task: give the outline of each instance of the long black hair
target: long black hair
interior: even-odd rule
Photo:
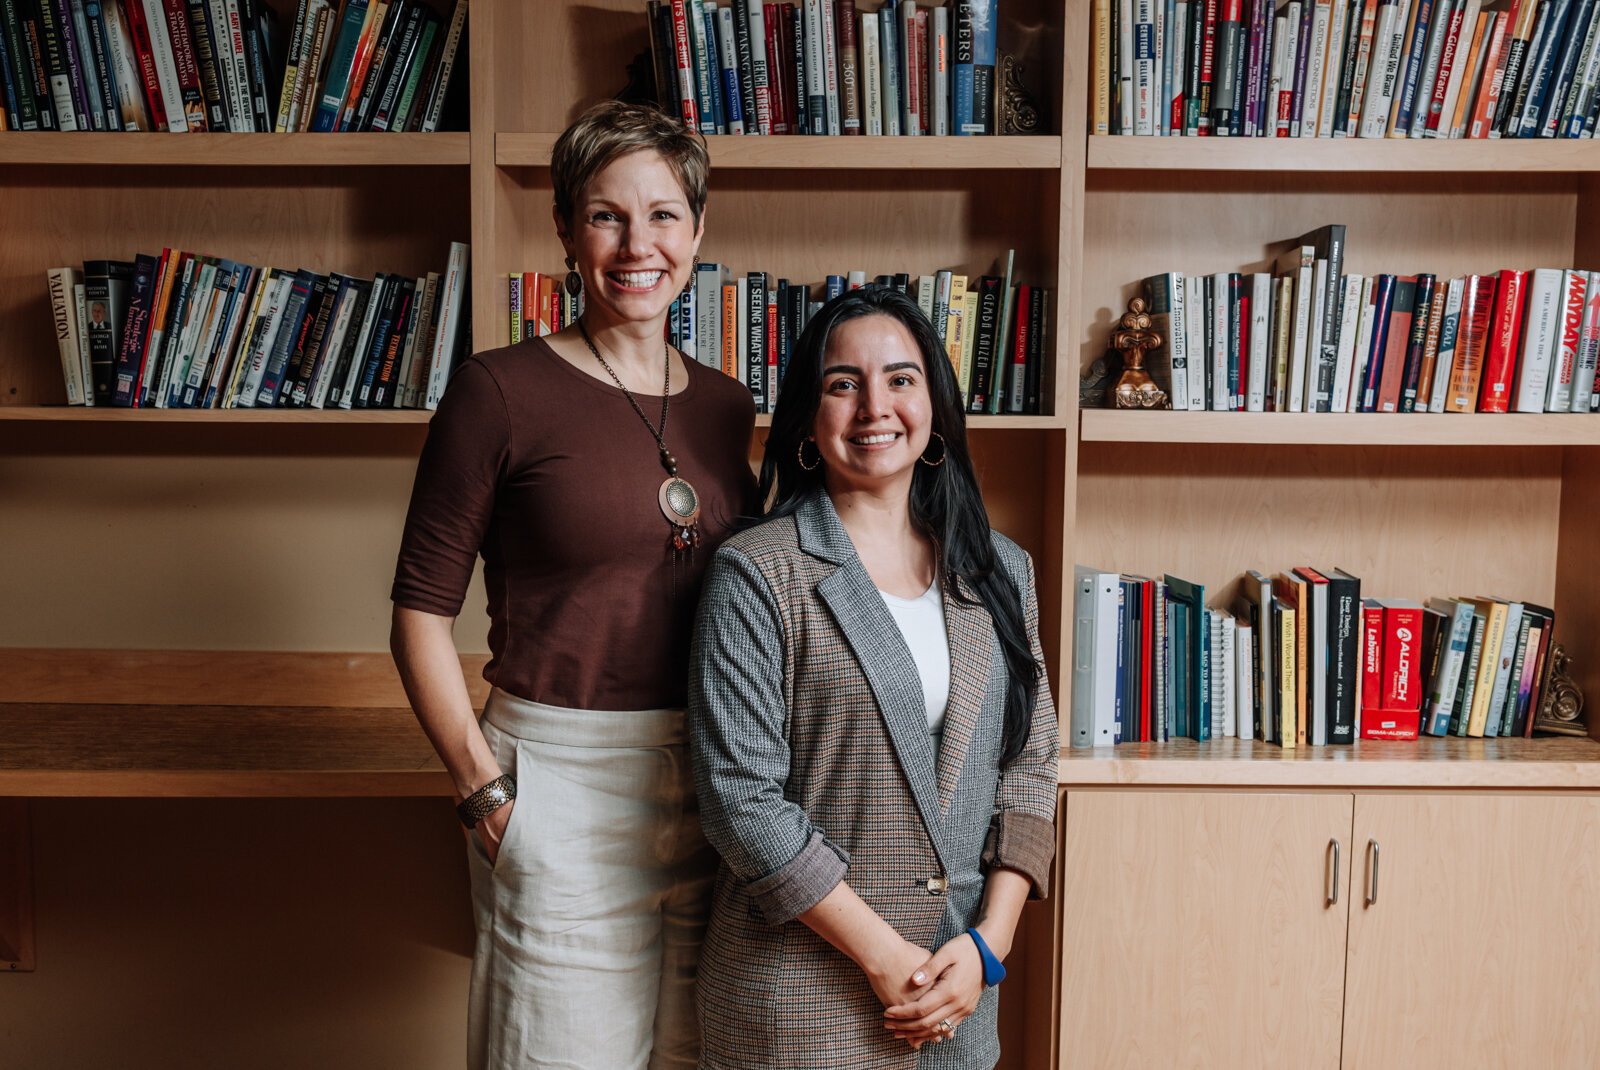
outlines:
[[[941,577],[958,577],[975,592],[991,618],[1003,650],[1008,676],[1001,764],[1009,764],[1025,747],[1031,727],[1031,708],[1041,672],[1029,642],[1017,579],[997,563],[989,522],[968,449],[958,383],[941,343],[915,301],[893,288],[864,288],[846,292],[823,306],[802,331],[780,388],[761,468],[760,491],[769,518],[791,515],[813,495],[825,493],[822,464],[809,471],[798,463],[800,446],[812,433],[821,396],[826,353],[833,330],[850,320],[872,315],[888,316],[908,329],[918,348],[930,390],[933,431],[944,439],[944,464],[916,464],[909,497],[912,520],[934,543]]]

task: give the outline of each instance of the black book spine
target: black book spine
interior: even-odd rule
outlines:
[[[135,403],[145,353],[159,264],[157,257],[141,254],[134,261],[129,309],[123,328],[113,373],[112,405],[131,408]]]
[[[41,4],[49,0],[17,0],[17,11],[21,20],[20,31],[23,51],[29,69],[35,107],[38,114],[39,130],[60,129],[52,95],[46,44],[43,34]]]
[[[1034,288],[1029,313],[1029,328],[1024,383],[1024,414],[1041,414],[1041,384],[1044,353],[1052,351],[1045,343],[1044,336],[1051,319],[1047,311],[1052,292],[1042,288]]]
[[[1315,412],[1330,412],[1337,361],[1338,334],[1342,311],[1342,274],[1346,226],[1336,224],[1325,227],[1325,241],[1316,242],[1319,257],[1325,255],[1328,263],[1324,291],[1324,314],[1320,329],[1319,363],[1317,368]]]
[[[65,37],[64,47],[68,55],[74,99],[80,114],[80,129],[93,130],[105,130],[105,119],[100,99],[100,91],[94,71],[93,51],[91,43],[87,39],[87,24],[84,18],[83,0],[57,0],[56,7],[57,18]]]
[[[271,17],[270,10],[262,5],[261,0],[238,0],[240,11],[241,34],[246,64],[246,78],[250,91],[251,116],[256,132],[272,132],[276,108],[271,96],[281,79],[282,65],[271,63],[267,53],[268,45],[267,23]],[[271,77],[275,71],[280,78]]]
[[[398,42],[398,35],[408,8],[404,0],[396,0],[387,11],[374,47],[368,74],[362,86],[360,100],[350,127],[352,131],[370,130],[370,121],[384,80],[391,66]]]
[[[791,66],[794,77],[795,124],[791,129],[798,134],[809,132],[810,119],[805,70],[805,52],[804,19],[799,4],[785,5],[784,9],[788,15],[787,40],[791,47]]]
[[[1215,338],[1215,301],[1219,299],[1215,292],[1215,283],[1214,276],[1208,274],[1203,277],[1204,308],[1201,310],[1204,329],[1204,350],[1201,356],[1204,370],[1204,382],[1206,395],[1204,404],[1208,408],[1212,407],[1212,401],[1216,396],[1218,386],[1215,382],[1215,361],[1213,357]]]
[[[288,353],[276,399],[274,403],[275,407],[290,407],[294,405],[293,394],[294,386],[298,380],[315,325],[328,301],[330,276],[318,275],[314,276],[301,323]]]
[[[0,33],[4,34],[6,47],[9,57],[16,100],[14,120],[18,129],[27,131],[40,129],[38,96],[43,85],[32,51],[29,47],[19,0],[0,0]]]
[[[1362,673],[1360,641],[1362,614],[1359,580],[1353,576],[1336,575],[1328,578],[1329,613],[1333,632],[1329,637],[1329,663],[1327,703],[1329,714],[1329,743],[1347,744],[1355,742],[1355,714]]]
[[[393,321],[393,328],[385,344],[382,360],[379,365],[369,407],[374,408],[392,408],[398,395],[396,376],[406,337],[414,327],[416,298],[415,280],[402,279],[398,288],[399,298]]]
[[[747,331],[747,354],[746,381],[753,395],[757,412],[768,412],[766,385],[767,372],[766,289],[766,274],[762,272],[750,272],[747,277],[747,309],[745,310]]]
[[[996,349],[999,343],[1003,280],[998,277],[985,275],[979,280],[977,321],[973,350],[973,370],[971,375],[967,411],[971,413],[983,413],[987,411],[987,402],[995,384]]]
[[[1228,379],[1229,409],[1236,411],[1244,409],[1240,369],[1243,355],[1242,348],[1244,326],[1242,319],[1244,294],[1242,273],[1229,273],[1228,278]]]
[[[68,64],[68,51],[56,7],[60,0],[37,0],[40,44],[49,92],[61,129],[74,131],[88,128],[79,122],[80,114],[72,88],[73,81]]]
[[[353,401],[353,407],[366,408],[373,407],[371,402],[376,382],[389,339],[395,333],[397,316],[399,312],[403,281],[397,277],[384,290],[383,300],[377,315],[366,351],[362,356],[363,368]]]
[[[226,108],[223,99],[221,72],[218,60],[218,39],[212,31],[208,14],[208,0],[186,0],[188,21],[204,105],[210,131],[229,131]]]
[[[341,276],[332,273],[326,281],[322,298],[316,308],[315,317],[311,322],[304,350],[300,357],[291,382],[287,383],[283,393],[289,397],[288,406],[304,408],[308,406],[310,388],[316,369],[320,362],[333,316],[337,311],[339,299],[346,289],[346,280]]]
[[[103,17],[101,0],[84,0],[84,15],[88,38],[89,51],[92,57],[101,110],[106,129],[116,131],[123,130],[116,80],[109,41],[107,35],[108,31]]]
[[[282,322],[268,358],[255,403],[256,407],[266,408],[275,407],[283,386],[285,370],[293,348],[298,345],[305,320],[307,307],[318,277],[308,270],[296,271],[293,284],[282,314]]]
[[[342,396],[344,383],[349,371],[351,361],[360,343],[360,336],[374,284],[363,280],[355,280],[353,293],[350,299],[355,302],[352,312],[348,329],[337,354],[331,355],[334,362],[324,406],[329,408],[338,407]]]
[[[771,384],[774,391],[780,386],[787,369],[791,353],[790,325],[791,321],[790,294],[790,285],[787,279],[779,278],[776,288],[777,298],[776,302],[777,328],[776,332],[777,346],[777,382]]]
[[[411,9],[401,35],[398,51],[372,117],[371,129],[375,131],[385,131],[389,129],[396,104],[412,66],[419,61],[418,52],[418,43],[421,37],[425,9],[419,5]]]
[[[1432,274],[1419,274],[1417,278],[1416,301],[1407,347],[1402,383],[1402,389],[1398,412],[1406,413],[1415,412],[1420,381],[1421,369],[1425,352],[1435,291],[1437,287],[1437,276]]]

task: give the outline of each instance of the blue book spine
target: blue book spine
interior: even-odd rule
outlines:
[[[888,0],[879,12],[880,46],[880,62],[882,81],[881,101],[884,133],[888,135],[898,135],[906,132],[901,129],[901,100],[902,88],[900,84],[901,52],[899,17],[895,0]]]
[[[1194,730],[1193,737],[1197,742],[1208,742],[1210,738],[1211,699],[1210,695],[1212,666],[1211,659],[1213,654],[1210,635],[1210,618],[1202,603],[1197,612],[1198,624],[1199,664],[1198,679],[1199,684],[1197,714],[1193,726]]]
[[[998,0],[968,0],[972,9],[972,50],[973,56],[971,134],[995,134],[996,85]]]
[[[1383,359],[1386,346],[1389,316],[1392,304],[1396,275],[1379,275],[1374,294],[1374,317],[1366,368],[1362,384],[1362,392],[1358,412],[1376,412],[1376,395],[1382,376]]]
[[[715,73],[719,65],[712,55],[715,36],[708,39],[705,33],[707,13],[696,0],[690,0],[688,16],[691,21],[689,37],[693,56],[696,98],[701,132],[704,136],[726,132],[720,114],[719,100],[720,94],[716,92],[717,80]]]
[[[1426,61],[1427,41],[1435,10],[1434,0],[1420,0],[1409,52],[1405,58],[1405,69],[1401,90],[1401,99],[1396,115],[1395,130],[1402,133],[1409,131],[1423,65]],[[1431,96],[1432,86],[1424,90]]]
[[[825,291],[827,300],[831,300],[843,294],[846,288],[846,279],[844,275],[831,274],[826,277]]]
[[[706,12],[708,23],[708,36],[715,33],[711,39],[716,41],[717,59],[722,89],[719,98],[722,120],[729,133],[745,134],[743,112],[739,86],[732,11],[724,8],[707,8]]]
[[[283,315],[283,320],[265,369],[256,401],[256,407],[268,408],[275,407],[282,388],[282,379],[290,355],[299,338],[310,296],[317,278],[310,271],[302,270],[297,272]]]
[[[325,87],[309,128],[312,132],[332,132],[342,107],[369,0],[350,0],[345,9],[334,51],[326,66]]]
[[[1125,651],[1126,631],[1124,610],[1127,598],[1127,584],[1119,580],[1118,587],[1117,639],[1116,643],[1117,661],[1115,711],[1115,730],[1114,743],[1120,743],[1130,736],[1124,730],[1126,698],[1125,677],[1127,666]]]
[[[1540,137],[1555,137],[1568,94],[1576,90],[1574,82],[1581,45],[1588,42],[1588,30],[1594,7],[1594,0],[1578,0],[1565,40],[1560,49],[1555,67],[1554,80],[1540,119],[1538,131]]]
[[[1532,81],[1520,120],[1517,136],[1527,138],[1538,136],[1540,121],[1553,78],[1558,46],[1565,38],[1567,24],[1573,5],[1570,0],[1548,0],[1552,5],[1550,19],[1538,48],[1536,57],[1530,68]]]
[[[958,0],[955,15],[955,49],[954,76],[952,80],[952,133],[965,137],[973,133],[974,120],[973,111],[975,70],[973,8],[983,0]]]

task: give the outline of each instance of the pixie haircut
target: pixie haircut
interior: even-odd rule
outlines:
[[[555,208],[562,221],[571,228],[577,201],[586,187],[600,172],[624,154],[647,149],[656,151],[673,171],[685,195],[697,227],[706,204],[709,162],[703,139],[679,120],[653,106],[611,101],[601,102],[588,110],[561,134],[554,146],[551,163]]]

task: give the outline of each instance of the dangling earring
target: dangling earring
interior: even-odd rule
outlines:
[[[919,456],[919,460],[923,463],[931,467],[937,467],[942,465],[946,459],[947,448],[943,436],[936,432],[932,432],[930,437],[939,439],[940,450],[936,461],[929,460],[926,453],[926,447],[923,454]]]
[[[822,459],[818,449],[816,461],[808,466],[805,462],[805,448],[809,443],[815,448],[814,440],[806,439],[801,442],[797,451],[798,462],[800,467],[806,471],[814,471],[821,465]]]
[[[564,281],[564,288],[568,296],[576,299],[583,293],[583,281],[581,276],[575,269],[575,259],[571,256],[567,256],[565,263],[569,270]]]

